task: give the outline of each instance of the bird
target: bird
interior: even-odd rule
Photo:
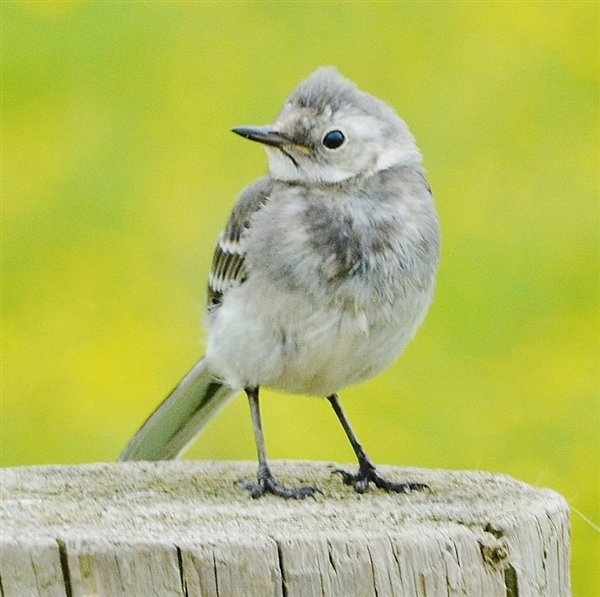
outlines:
[[[403,493],[427,489],[427,485],[409,480],[393,481],[384,477],[364,450],[343,409],[338,394],[343,388],[363,382],[386,370],[402,352],[422,322],[433,298],[440,251],[440,225],[420,151],[407,125],[387,103],[362,90],[333,67],[321,67],[300,82],[284,104],[274,122],[267,126],[238,126],[231,131],[264,147],[268,157],[268,172],[242,191],[217,242],[208,283],[206,317],[206,353],[133,436],[119,460],[167,460],[179,457],[220,410],[242,391],[248,397],[258,458],[257,478],[240,480],[253,499],[269,494],[291,499],[304,499],[322,491],[311,485],[285,486],[278,481],[268,462],[259,405],[259,390],[266,387],[294,395],[310,395],[328,399],[359,461],[357,473],[336,469],[345,484],[364,494],[372,485],[388,492]]]

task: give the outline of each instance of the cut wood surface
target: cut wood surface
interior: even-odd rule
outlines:
[[[428,483],[430,491],[391,495],[374,489],[360,496],[330,473],[336,466],[320,462],[272,462],[272,469],[280,481],[290,485],[302,483],[318,485],[324,494],[298,502],[267,496],[253,501],[237,480],[255,475],[256,463],[174,461],[153,463],[139,462],[1,469],[1,593],[4,597],[59,596],[317,597],[570,597],[569,566],[569,509],[564,499],[554,491],[532,487],[507,476],[480,472],[413,469],[381,466],[380,471],[393,480]]]

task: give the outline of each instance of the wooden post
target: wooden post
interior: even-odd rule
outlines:
[[[432,490],[392,496],[374,488],[361,496],[342,484],[339,475],[331,475],[334,466],[316,462],[272,462],[274,473],[286,484],[306,483],[319,485],[324,494],[298,502],[268,496],[253,501],[236,480],[255,475],[256,463],[178,461],[30,467],[1,470],[1,596],[86,597],[208,596],[231,597],[566,597],[570,596],[569,559],[569,509],[564,499],[551,490],[532,487],[501,474],[380,467],[390,479],[426,482]]]

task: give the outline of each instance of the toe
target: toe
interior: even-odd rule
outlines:
[[[268,493],[287,499],[304,499],[307,497],[313,497],[318,493],[323,493],[318,488],[310,486],[301,486],[289,488],[277,482],[273,476],[262,476],[255,481],[245,478],[240,479],[239,481],[245,489],[249,491],[251,497],[255,499],[259,498]]]

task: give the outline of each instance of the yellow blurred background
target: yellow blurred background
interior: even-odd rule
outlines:
[[[576,510],[599,524],[599,190],[600,140],[598,112],[600,4],[593,2],[483,3],[123,2],[22,2],[2,2],[2,285],[2,466],[113,460],[142,421],[202,353],[205,286],[215,241],[239,190],[265,172],[266,159],[260,148],[228,132],[233,125],[270,123],[294,86],[320,64],[333,64],[365,90],[391,103],[409,124],[423,152],[442,222],[443,254],[436,299],[426,323],[404,355],[389,371],[370,383],[344,391],[341,397],[362,441],[376,462],[428,467],[495,470],[561,492]],[[349,447],[326,401],[269,394],[262,404],[269,457],[353,461]],[[211,425],[187,456],[208,459],[255,459],[255,451],[246,401],[240,397]],[[573,585],[575,596],[600,595],[600,534],[573,512]]]

